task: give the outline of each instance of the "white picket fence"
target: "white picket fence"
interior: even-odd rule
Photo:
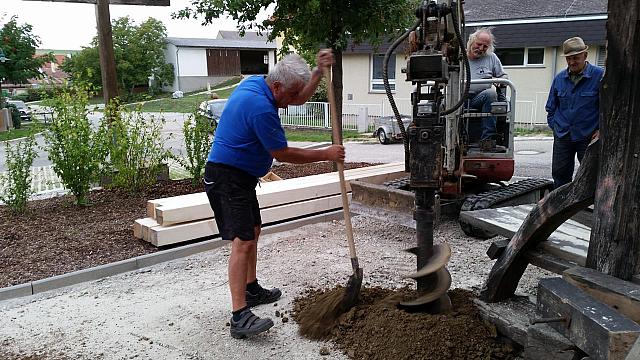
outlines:
[[[298,106],[290,106],[285,109],[280,109],[279,112],[283,125],[290,126],[327,129],[331,127],[331,117],[328,102],[308,102]],[[394,116],[393,111],[388,101],[376,104],[343,104],[342,111],[342,130],[359,130],[363,132],[370,131],[375,119],[384,116]],[[544,110],[544,104],[540,105],[539,101],[517,100],[516,105],[516,112],[515,127],[520,128],[529,128],[546,125],[546,114]],[[396,105],[400,114],[411,116],[412,110],[409,98],[397,98]]]

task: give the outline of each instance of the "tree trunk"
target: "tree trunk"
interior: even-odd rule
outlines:
[[[629,279],[635,274],[640,273],[640,192],[640,102],[640,63],[637,58],[640,53],[640,0],[610,0],[608,5],[607,38],[608,43],[607,50],[606,70],[600,94],[600,104],[602,149],[595,202],[594,221],[587,258],[587,267],[624,279]]]
[[[98,32],[99,50],[104,101],[107,106],[110,100],[118,96],[117,75],[114,52],[109,7],[109,0],[97,0],[96,7],[96,16]]]

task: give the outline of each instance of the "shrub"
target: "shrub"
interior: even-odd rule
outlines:
[[[13,104],[6,104],[6,107],[10,110],[12,121],[13,126],[16,130],[21,128],[21,116],[20,112],[17,107]]]
[[[177,158],[177,161],[188,171],[191,176],[193,186],[197,186],[200,182],[204,173],[204,168],[206,163],[206,159],[212,143],[212,129],[211,120],[204,116],[197,108],[193,113],[188,116],[183,125],[183,130],[186,153],[186,158]]]
[[[161,132],[166,121],[162,116],[149,115],[145,117],[139,105],[135,110],[127,110],[120,103],[113,101],[105,110],[105,118],[109,121],[109,126],[105,128],[106,139],[105,148],[108,155],[108,165],[106,169],[110,172],[111,182],[110,186],[123,188],[136,191],[147,185],[156,182],[156,176],[159,170],[169,156],[169,151],[164,149],[164,139]]]
[[[31,182],[31,166],[36,155],[35,146],[36,142],[33,133],[13,146],[10,142],[6,142],[6,162],[7,172],[4,174],[0,174],[0,180],[5,186],[3,190],[0,194],[0,199],[9,207],[12,212],[17,214],[25,212],[27,205],[27,200],[32,193]]]
[[[64,91],[50,100],[45,101],[47,105],[52,107],[55,115],[48,129],[45,133],[45,148],[52,163],[54,171],[60,178],[63,184],[75,197],[77,204],[84,205],[88,204],[88,195],[91,185],[97,182],[101,166],[104,161],[103,137],[104,133],[103,127],[92,126],[88,118],[88,105],[89,93],[83,89],[71,89],[68,91]]]

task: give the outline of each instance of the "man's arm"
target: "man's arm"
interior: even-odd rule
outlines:
[[[558,103],[556,95],[555,86],[556,82],[554,78],[549,92],[548,99],[546,104],[545,109],[547,113],[547,121],[548,125],[552,130],[554,129],[553,124],[553,119]]]
[[[330,69],[334,61],[333,55],[331,49],[323,49],[318,52],[316,58],[316,62],[318,67],[312,71],[310,80],[309,81],[298,95],[291,103],[291,105],[301,105],[308,101],[315,92],[316,89],[323,76],[324,69]]]
[[[306,149],[291,147],[270,151],[271,154],[277,161],[298,164],[322,161],[336,161],[343,162],[345,157],[344,147],[341,145],[332,145],[328,147],[320,149]]]
[[[292,101],[290,105],[301,105],[307,102],[315,92],[317,87],[321,80],[323,75],[321,68],[316,68],[312,71],[310,80],[296,98]]]

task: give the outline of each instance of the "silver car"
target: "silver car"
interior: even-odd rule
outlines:
[[[6,100],[7,104],[11,104],[15,106],[18,110],[20,112],[20,116],[22,121],[29,121],[31,120],[32,112],[31,110],[23,101],[19,100]]]

